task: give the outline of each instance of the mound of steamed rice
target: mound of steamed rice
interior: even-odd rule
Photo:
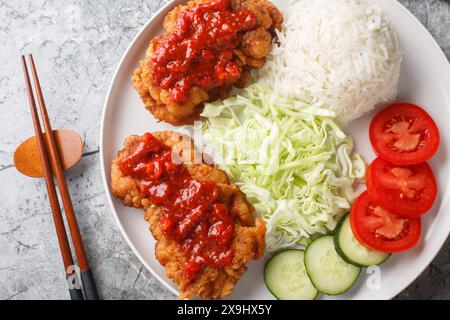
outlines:
[[[311,105],[329,110],[331,115],[345,122],[352,121],[369,111],[378,104],[396,99],[402,56],[394,27],[381,12],[380,8],[360,0],[290,0],[284,13],[286,18],[284,29],[278,33],[278,44],[274,44],[266,66],[257,73],[263,84],[281,93],[287,97],[300,99]]]

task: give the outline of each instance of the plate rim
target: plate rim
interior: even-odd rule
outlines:
[[[115,208],[109,186],[110,181],[106,174],[106,169],[104,155],[104,148],[105,126],[107,114],[114,85],[121,69],[128,55],[135,44],[148,27],[160,16],[160,14],[173,5],[176,0],[170,0],[170,1],[154,13],[151,17],[142,27],[130,43],[121,58],[110,81],[111,81],[109,86],[103,107],[100,128],[100,159],[101,173],[103,182],[103,186],[107,196],[108,205],[116,223],[122,235],[125,239],[128,245],[132,250],[135,255],[146,268],[164,287],[177,296],[179,296],[180,292],[171,286],[163,279],[159,275],[145,260],[138,251],[127,234],[120,220],[117,212]]]
[[[134,254],[146,268],[164,287],[177,296],[181,293],[169,284],[166,280],[162,279],[158,274],[145,260],[138,251],[127,234],[117,212],[113,201],[112,194],[109,187],[110,181],[106,174],[106,167],[104,150],[104,146],[106,119],[109,108],[114,85],[117,79],[127,57],[138,40],[151,24],[166,10],[170,7],[174,6],[176,2],[183,0],[171,0],[153,14],[149,20],[144,24],[130,43],[121,58],[111,78],[103,106],[100,129],[100,139],[99,143],[100,155],[99,159],[100,163],[103,186],[106,193],[109,207],[119,230]],[[444,232],[442,238],[433,250],[432,258],[422,268],[418,268],[411,280],[400,286],[391,292],[386,294],[385,300],[391,300],[406,289],[409,286],[426,270],[439,253],[450,235],[450,227],[446,236]],[[439,51],[442,59],[446,62],[447,71],[450,75],[450,62],[435,38],[430,32],[420,21],[417,17],[402,4],[397,0],[392,3],[409,16],[422,30],[435,46],[435,50]]]

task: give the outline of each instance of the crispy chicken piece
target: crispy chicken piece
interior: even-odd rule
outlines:
[[[275,36],[275,29],[281,28],[283,17],[280,11],[269,0],[230,0],[230,6],[233,11],[249,10],[256,16],[256,26],[252,29],[239,35],[240,44],[234,55],[233,60],[239,63],[240,75],[239,79],[228,79],[224,85],[207,89],[194,86],[189,90],[186,99],[183,103],[175,103],[170,97],[169,92],[157,86],[153,79],[153,65],[152,58],[160,41],[171,34],[176,30],[178,16],[185,10],[203,3],[207,3],[212,0],[193,0],[184,5],[180,5],[167,14],[163,23],[164,35],[151,41],[151,43],[144,60],[140,62],[140,67],[136,70],[132,78],[132,83],[141,97],[147,109],[160,121],[168,122],[174,125],[190,124],[197,120],[204,107],[204,103],[227,98],[234,86],[241,88],[247,86],[251,79],[250,69],[261,68],[266,62],[265,58],[269,52],[272,40]]]
[[[263,28],[259,28],[254,30],[253,30],[246,33],[243,38],[243,42],[242,46],[243,52],[246,56],[256,59],[263,59],[268,55],[270,48],[267,44],[271,42],[272,38],[271,34]]]
[[[281,29],[284,18],[282,14],[278,9],[272,2],[265,0],[231,0],[231,6],[234,11],[249,10],[255,14],[257,22],[257,26],[268,30]]]
[[[152,77],[153,68],[151,58],[161,38],[155,38],[151,43],[147,55],[147,59],[141,62],[141,67],[135,71],[132,81],[135,88],[140,95],[146,107],[157,119],[168,122],[175,125],[180,125],[193,123],[198,118],[203,108],[202,102],[207,101],[210,96],[206,91],[198,87],[194,87],[189,91],[186,102],[180,105],[170,101],[169,92],[154,85]]]
[[[149,222],[151,231],[157,243],[155,250],[158,261],[165,267],[168,277],[174,281],[181,292],[180,297],[182,299],[198,296],[205,299],[221,299],[230,295],[236,283],[247,270],[246,264],[252,260],[260,258],[264,254],[265,246],[265,226],[263,221],[259,218],[255,221],[253,217],[254,209],[236,185],[230,182],[226,173],[214,166],[203,164],[195,164],[194,159],[201,159],[191,139],[171,132],[153,133],[154,137],[178,154],[192,177],[201,181],[208,180],[213,181],[218,187],[220,192],[219,201],[228,207],[230,215],[235,223],[232,247],[235,253],[232,264],[223,268],[217,268],[204,265],[200,272],[194,280],[190,280],[185,277],[183,271],[188,259],[185,253],[180,249],[179,244],[164,233],[159,226],[163,215],[162,209],[152,204],[150,200],[141,194],[138,188],[138,181],[124,174],[120,167],[120,162],[127,157],[138,144],[142,141],[142,137],[132,136],[127,139],[124,148],[113,162],[112,166],[111,181],[113,194],[122,199],[125,205],[146,210],[145,220]]]

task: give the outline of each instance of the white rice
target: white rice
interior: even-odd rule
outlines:
[[[257,73],[263,84],[291,98],[296,98],[315,106],[328,109],[341,121],[346,122],[356,119],[372,109],[376,105],[396,98],[402,57],[394,27],[381,12],[380,8],[360,0],[291,0],[285,11],[285,18],[284,30],[278,33],[280,45],[274,45],[266,65]]]

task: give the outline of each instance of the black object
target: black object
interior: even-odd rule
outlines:
[[[80,289],[69,289],[69,293],[70,293],[71,300],[84,300],[82,290]]]
[[[99,300],[99,298],[93,275],[91,269],[86,269],[88,270],[82,271],[80,272],[81,276],[81,280],[82,282],[86,300]]]

